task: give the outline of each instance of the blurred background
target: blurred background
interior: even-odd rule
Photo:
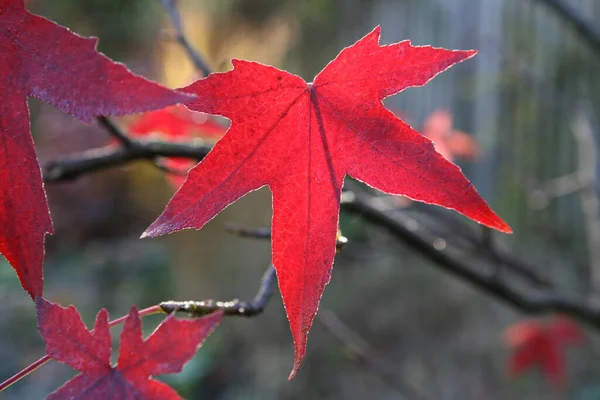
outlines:
[[[596,154],[600,132],[600,45],[584,38],[549,0],[181,0],[179,4],[187,37],[216,71],[229,70],[231,57],[254,60],[296,73],[308,81],[341,50],[381,24],[383,44],[409,39],[415,44],[458,49],[479,49],[478,56],[438,76],[424,87],[409,89],[385,101],[387,106],[434,141],[439,151],[459,165],[485,199],[514,228],[513,236],[493,234],[494,243],[557,285],[561,291],[585,298],[595,293],[591,278],[600,270],[600,223],[598,207]],[[309,339],[307,356],[295,381],[287,381],[293,358],[292,340],[279,294],[274,295],[263,315],[248,319],[226,318],[180,375],[162,377],[189,399],[560,399],[600,399],[600,343],[597,331],[584,329],[584,343],[568,351],[566,384],[552,385],[536,370],[512,378],[507,371],[511,352],[503,341],[503,330],[528,316],[438,268],[397,239],[357,215],[342,213],[340,227],[349,242],[338,256]],[[99,308],[107,307],[113,319],[125,314],[133,303],[142,309],[168,299],[186,300],[252,298],[270,258],[270,242],[238,237],[224,231],[227,222],[246,227],[268,227],[271,215],[269,190],[254,192],[224,211],[200,232],[188,231],[157,239],[138,240],[144,229],[157,217],[175,190],[161,171],[144,162],[85,176],[72,182],[46,186],[56,234],[47,238],[45,297],[62,305],[75,304],[90,327]],[[200,76],[174,39],[172,25],[159,1],[121,0],[30,0],[27,7],[86,36],[99,36],[100,50],[137,72],[172,87],[184,86]],[[0,268],[0,373],[7,378],[44,354],[44,345],[37,333],[34,308],[9,265]],[[33,130],[40,162],[44,163],[78,151],[105,145],[112,139],[96,125],[87,126],[36,100],[30,100]],[[374,193],[441,241],[439,247],[453,247],[467,260],[476,260],[479,240],[489,234],[459,215]],[[2,398],[29,399],[43,398],[75,374],[69,367],[51,362],[2,394]],[[596,0],[561,0],[599,32],[600,2]],[[161,318],[144,318],[146,332],[151,332]],[[135,118],[123,118],[120,123],[127,125]]]

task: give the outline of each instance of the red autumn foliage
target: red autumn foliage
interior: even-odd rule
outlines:
[[[206,114],[191,111],[185,107],[180,105],[176,105],[144,114],[133,123],[129,128],[132,135],[143,137],[148,135],[155,134],[166,137],[168,140],[179,141],[184,141],[189,140],[194,137],[202,137],[208,139],[218,140],[225,134],[226,130],[223,126],[214,121],[211,117]]]
[[[220,312],[200,319],[183,321],[168,316],[147,340],[142,339],[140,314],[132,307],[122,332],[118,365],[110,364],[111,343],[107,310],[99,311],[93,331],[88,331],[75,307],[63,308],[43,299],[43,275],[44,237],[53,230],[40,172],[29,130],[27,97],[36,97],[87,123],[97,115],[120,115],[159,109],[183,101],[191,110],[226,116],[234,125],[192,174],[145,236],[154,236],[190,227],[200,228],[227,206],[248,192],[268,184],[273,193],[273,259],[295,344],[295,360],[290,379],[295,375],[305,354],[307,336],[324,289],[329,280],[334,257],[341,189],[346,174],[385,192],[451,208],[489,227],[510,233],[510,227],[491,210],[450,159],[454,155],[473,155],[462,135],[451,130],[452,123],[441,117],[423,132],[446,146],[435,153],[432,143],[383,107],[380,100],[412,86],[422,86],[443,70],[474,55],[476,51],[453,51],[426,46],[414,48],[408,41],[380,47],[378,28],[344,51],[309,83],[290,73],[256,63],[234,60],[234,71],[208,76],[176,93],[136,75],[96,51],[96,39],[85,39],[50,21],[26,12],[23,0],[0,0],[0,91],[5,95],[0,105],[0,142],[3,154],[0,175],[0,251],[16,270],[24,288],[36,300],[39,330],[46,343],[47,355],[82,372],[48,397],[52,399],[73,398],[180,398],[172,388],[151,378],[155,375],[179,372],[223,316]],[[158,132],[173,141],[187,140],[196,133],[219,139],[224,130],[210,120],[198,122],[199,115],[179,106],[142,116],[132,127],[132,134],[140,136]],[[188,160],[170,159],[168,165],[179,169],[191,166]]]
[[[514,377],[521,375],[526,371],[533,368],[539,368],[545,377],[553,384],[558,386],[565,385],[565,350],[570,346],[578,344],[582,341],[583,334],[576,324],[565,317],[556,317],[546,324],[538,321],[524,321],[513,325],[506,329],[504,336],[507,346],[515,350],[510,360],[509,373]]]
[[[217,312],[201,318],[192,320],[177,320],[172,315],[167,317],[146,340],[142,339],[141,321],[136,308],[132,307],[121,334],[121,344],[117,366],[112,366],[110,362],[111,344],[107,311],[103,309],[98,313],[93,331],[88,331],[83,323],[77,310],[72,306],[64,308],[40,297],[36,299],[39,332],[45,341],[47,354],[53,359],[69,365],[82,372],[48,397],[52,400],[79,398],[124,400],[129,399],[180,399],[179,395],[170,387],[164,383],[152,379],[152,376],[180,372],[184,364],[192,358],[201,344],[218,324],[222,316],[222,312]]]
[[[151,112],[145,114],[136,120],[129,128],[130,133],[134,136],[141,137],[156,135],[170,141],[179,142],[189,141],[195,137],[200,137],[211,141],[215,141],[219,139],[225,134],[226,130],[223,126],[216,122],[208,115],[191,111],[183,106],[178,105]],[[170,157],[165,160],[165,166],[172,170],[177,171],[186,172],[196,164],[196,161],[185,158]],[[185,175],[181,174],[168,173],[167,177],[169,181],[174,188],[179,188],[185,180]]]
[[[0,103],[0,238],[0,251],[15,269],[24,288],[34,298],[43,294],[43,277],[44,239],[46,234],[54,233],[34,147],[30,133],[27,97],[36,97],[85,122],[98,115],[120,115],[157,109],[189,99],[188,95],[172,91],[133,74],[122,65],[114,62],[96,51],[97,39],[83,38],[47,19],[30,14],[24,7],[23,0],[0,0],[0,92],[2,96]]]
[[[413,199],[451,208],[483,224],[510,233],[510,227],[491,210],[456,166],[434,151],[432,143],[386,109],[380,100],[412,86],[422,86],[439,73],[453,65],[475,55],[476,51],[454,51],[426,46],[414,47],[407,41],[385,46],[379,45],[380,28],[344,50],[310,84],[293,74],[257,63],[233,60],[234,69],[230,72],[213,74],[181,90],[198,95],[197,99],[186,103],[191,110],[224,116],[232,121],[231,128],[202,162],[189,172],[188,178],[161,215],[147,230],[143,236],[157,236],[187,228],[200,228],[227,206],[252,190],[268,185],[273,193],[272,251],[274,264],[295,344],[295,359],[290,378],[295,375],[305,354],[307,336],[325,286],[329,282],[335,249],[341,190],[345,175],[349,175],[387,193],[404,195]]]

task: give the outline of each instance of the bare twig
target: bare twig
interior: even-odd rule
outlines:
[[[576,117],[572,125],[572,132],[578,146],[579,164],[577,172],[578,176],[578,181],[581,185],[580,196],[582,210],[584,217],[584,221],[590,268],[590,278],[593,295],[597,297],[600,293],[600,204],[598,196],[596,184],[597,180],[596,174],[597,160],[597,155],[596,144],[592,133],[592,129],[589,121],[581,111]]]
[[[492,247],[486,243],[487,239],[480,234],[477,230],[473,230],[470,226],[466,224],[464,218],[451,215],[437,207],[426,207],[418,203],[414,203],[413,208],[420,209],[435,221],[435,227],[441,228],[431,233],[439,236],[443,236],[442,232],[449,232],[444,227],[449,228],[451,232],[445,234],[452,238],[453,242],[466,241],[469,245],[464,250],[480,255],[496,264],[501,264],[502,267],[528,282],[549,288],[554,286],[553,282],[547,277],[543,276],[536,272],[535,266],[517,257],[505,246],[498,242],[494,242]],[[491,230],[486,227],[481,227],[487,235],[491,235]]]
[[[207,315],[218,310],[222,310],[227,315],[250,317],[257,315],[263,312],[264,308],[272,296],[274,291],[276,274],[274,266],[270,265],[266,270],[263,275],[259,289],[254,299],[250,301],[242,301],[235,299],[228,301],[216,301],[211,299],[202,301],[168,301],[160,303],[160,307],[165,313],[180,312],[186,313],[197,317]]]
[[[594,21],[587,19],[573,7],[563,0],[537,0],[546,5],[571,26],[581,38],[585,40],[588,45],[598,54],[600,54],[600,30],[597,25],[594,25]]]
[[[370,371],[381,379],[386,384],[397,389],[401,393],[404,398],[409,399],[421,400],[425,398],[408,384],[400,373],[401,368],[397,365],[381,356],[369,343],[346,325],[341,320],[334,312],[324,309],[320,309],[317,315],[317,321],[324,327],[355,355],[361,362],[366,363]]]
[[[547,208],[551,200],[574,193],[582,189],[582,184],[579,180],[579,175],[577,171],[551,180],[541,185],[542,187],[532,191],[528,200],[529,207],[535,210],[541,210]],[[539,186],[536,183],[535,186]]]
[[[107,130],[112,136],[120,142],[123,147],[130,147],[132,144],[132,139],[116,124],[106,116],[98,116],[97,120],[101,126]]]
[[[529,197],[529,203],[531,208],[539,210],[546,208],[551,200],[574,193],[578,192],[584,217],[584,221],[590,268],[590,279],[592,292],[596,297],[600,292],[600,202],[597,190],[597,178],[596,174],[597,162],[597,155],[596,144],[589,119],[585,117],[584,110],[580,110],[572,124],[571,132],[577,144],[578,152],[578,165],[576,171],[551,180],[545,183],[542,188],[532,192]]]
[[[251,228],[246,228],[233,224],[228,224],[224,227],[228,232],[242,237],[246,237],[258,239],[271,239],[271,229],[267,227]],[[347,238],[338,233],[336,240],[336,250],[340,251],[348,242]]]
[[[114,151],[108,148],[93,150],[73,159],[56,162],[48,166],[47,172],[44,176],[45,181],[51,181],[76,178],[79,169],[84,172],[97,170],[107,165],[116,166],[137,159],[145,159],[150,161],[158,168],[164,171],[178,175],[186,175],[188,171],[177,171],[167,167],[160,157],[166,154],[159,154],[163,150],[157,151],[157,147],[166,150],[167,143],[157,142],[152,146],[147,146],[142,142],[133,139],[115,123],[105,116],[98,116],[97,119],[100,125],[121,143],[122,149]],[[160,0],[169,15],[176,32],[176,39],[184,48],[197,69],[207,76],[211,73],[211,69],[200,54],[190,44],[183,32],[181,17],[176,5],[176,0]],[[205,155],[193,155],[189,158],[202,159]]]
[[[477,266],[472,265],[459,254],[452,254],[448,247],[442,250],[436,249],[432,244],[435,238],[422,233],[417,233],[415,229],[414,220],[409,223],[398,214],[393,214],[388,211],[379,210],[375,202],[353,196],[346,196],[342,201],[341,205],[344,210],[357,214],[366,220],[386,228],[389,232],[447,272],[471,284],[518,309],[531,314],[556,313],[563,313],[587,323],[600,330],[600,308],[594,304],[564,295],[554,290],[538,287],[521,288],[506,281],[497,279],[496,274],[481,271]]]
[[[179,11],[176,4],[176,0],[160,0],[169,15],[176,32],[176,39],[185,50],[193,63],[197,70],[201,72],[206,78],[212,71],[200,53],[196,51],[187,39],[184,32]]]
[[[246,237],[258,239],[271,239],[271,229],[268,227],[248,228],[240,226],[236,224],[228,224],[225,226],[225,230],[230,233],[242,237]]]
[[[134,147],[138,147],[141,145],[133,139],[117,124],[105,116],[99,116],[97,119],[101,127],[105,128],[109,134],[116,138],[124,149],[131,149]],[[150,159],[154,166],[163,171],[172,174],[182,176],[186,176],[188,171],[186,170],[178,170],[168,167],[162,158],[164,157],[156,156]],[[135,154],[135,151],[131,152]]]
[[[209,145],[194,145],[155,141],[132,140],[130,146],[124,147],[109,146],[90,150],[48,163],[44,170],[44,182],[51,183],[72,180],[82,175],[104,169],[120,166],[136,160],[147,160],[154,163],[157,157],[187,157],[193,159],[202,160],[211,149]]]

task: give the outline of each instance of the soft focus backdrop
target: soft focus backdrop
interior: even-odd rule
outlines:
[[[595,175],[595,156],[600,129],[600,52],[589,45],[542,0],[181,0],[185,33],[216,71],[231,69],[230,58],[250,59],[289,70],[309,80],[345,46],[350,45],[380,24],[383,44],[409,39],[415,44],[480,51],[476,57],[445,72],[424,87],[410,89],[386,101],[386,105],[418,129],[429,129],[431,136],[449,134],[453,129],[471,134],[456,140],[450,154],[484,197],[515,231],[513,236],[493,235],[500,245],[531,264],[566,291],[586,295],[590,290],[590,276],[600,267],[598,217]],[[166,378],[188,399],[402,399],[415,390],[428,399],[600,399],[600,337],[595,330],[586,331],[585,343],[569,352],[567,384],[561,388],[551,386],[535,371],[513,380],[506,371],[510,353],[502,340],[503,329],[527,316],[438,269],[385,232],[343,212],[340,227],[350,242],[337,258],[331,283],[326,290],[308,342],[308,354],[296,379],[290,383],[286,379],[292,366],[293,346],[279,294],[271,300],[265,313],[252,319],[226,318],[182,374]],[[126,167],[86,176],[70,183],[46,186],[57,234],[47,239],[46,298],[65,305],[75,303],[89,325],[100,308],[106,307],[114,318],[125,314],[133,303],[142,308],[167,300],[251,298],[256,292],[262,272],[270,261],[270,242],[236,237],[223,230],[227,222],[249,227],[268,226],[271,215],[269,190],[254,192],[227,209],[200,232],[188,231],[157,239],[137,239],[163,208],[174,191],[160,171],[141,162]],[[137,72],[173,87],[184,86],[199,77],[174,38],[170,22],[159,1],[137,0],[31,0],[28,7],[84,35],[100,37],[100,50]],[[44,347],[35,327],[34,308],[9,265],[0,267],[0,373],[6,378],[44,354]],[[86,126],[35,100],[30,102],[36,147],[42,163],[79,150],[105,145],[110,139],[98,126]],[[459,216],[401,200],[385,199],[441,235],[450,247],[459,227],[480,234],[479,228]],[[70,369],[53,361],[3,393],[3,398],[28,399],[43,398],[75,373]],[[564,2],[600,29],[600,1],[573,0]],[[590,175],[593,186],[571,192],[577,171]],[[145,318],[146,332],[153,330],[159,318]]]

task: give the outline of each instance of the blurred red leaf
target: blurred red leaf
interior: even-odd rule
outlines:
[[[432,140],[435,150],[443,156],[447,160],[453,163],[455,159],[465,159],[471,161],[477,160],[480,156],[480,150],[477,142],[473,136],[461,131],[454,130],[453,125],[453,118],[451,112],[446,109],[437,109],[428,116],[423,125],[422,134]],[[401,208],[410,206],[412,202],[408,197],[398,197],[394,199],[394,204]],[[403,118],[407,115],[397,110],[395,113],[398,117]]]
[[[178,105],[151,112],[145,114],[132,123],[129,128],[130,133],[134,136],[142,137],[152,135],[163,136],[167,140],[185,142],[195,137],[199,137],[210,140],[216,141],[222,137],[226,132],[226,128],[213,120],[209,115],[191,111],[183,106]],[[165,166],[175,171],[186,172],[198,163],[196,161],[185,158],[180,158],[172,157],[165,160]],[[167,178],[171,185],[177,189],[182,185],[186,178],[185,174],[181,173],[167,173]]]
[[[447,160],[452,162],[455,158],[459,158],[473,161],[479,158],[480,154],[479,146],[474,138],[465,132],[454,130],[453,125],[453,118],[451,112],[446,109],[438,109],[431,113],[426,120],[423,126],[422,134],[432,140],[436,151],[442,155]]]
[[[557,317],[546,324],[536,321],[524,321],[513,325],[505,330],[504,336],[507,346],[514,349],[510,362],[509,373],[514,377],[521,375],[527,370],[534,368],[540,368],[545,377],[554,385],[563,385],[565,381],[565,362],[564,351],[570,346],[581,342],[583,336],[581,330],[570,320],[565,317]]]
[[[194,137],[199,137],[216,140],[220,139],[226,132],[226,128],[216,122],[207,114],[191,111],[185,107],[180,105],[176,105],[159,110],[150,112],[143,115],[130,125],[130,133],[136,136],[145,136],[153,134],[164,136],[169,140],[179,141],[180,140],[189,140]]]
[[[93,331],[88,331],[83,323],[77,310],[72,306],[64,308],[39,297],[36,299],[39,332],[45,341],[47,355],[58,361],[69,365],[82,372],[53,393],[47,398],[52,400],[81,398],[90,399],[180,399],[179,395],[168,385],[152,379],[152,376],[180,372],[185,364],[192,358],[201,344],[218,324],[222,316],[222,312],[216,312],[205,317],[192,320],[177,320],[172,315],[167,317],[146,340],[142,339],[141,321],[137,309],[132,307],[121,334],[121,345],[117,366],[110,365],[111,345],[107,312],[104,308],[98,313]]]
[[[47,233],[54,233],[33,142],[30,133],[27,97],[36,97],[85,122],[98,115],[120,115],[157,109],[189,99],[188,95],[172,91],[133,74],[122,65],[114,62],[96,51],[97,39],[81,37],[47,19],[30,14],[24,7],[23,0],[0,0],[0,92],[3,96],[0,109],[0,251],[15,269],[24,288],[32,297],[41,296],[43,291],[43,278],[44,238]]]
[[[376,29],[356,43],[345,49],[310,84],[293,74],[254,62],[233,60],[234,69],[226,73],[216,73],[181,90],[199,95],[196,100],[185,103],[192,110],[221,115],[233,121],[231,128],[202,162],[190,172],[188,178],[161,215],[145,232],[143,236],[157,236],[187,228],[200,228],[227,206],[252,190],[268,185],[273,193],[272,251],[280,288],[295,344],[295,362],[290,378],[295,375],[305,354],[307,336],[325,286],[329,281],[334,257],[341,191],[344,177],[348,174],[383,191],[452,208],[481,223],[508,233],[511,229],[491,210],[456,166],[450,163],[434,151],[431,141],[419,134],[383,107],[381,100],[410,86],[420,86],[449,67],[474,55],[476,51],[454,51],[429,47],[414,47],[407,41],[386,46],[379,46],[380,28]]]

